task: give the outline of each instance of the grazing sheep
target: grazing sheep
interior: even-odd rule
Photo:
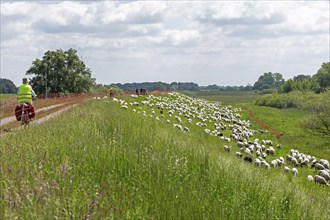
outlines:
[[[183,130],[186,132],[190,132],[190,129],[188,127],[184,127]]]
[[[254,164],[254,166],[260,166],[261,164],[261,163],[260,159],[256,158]]]
[[[324,168],[329,169],[329,162],[328,161],[324,159],[320,159],[320,164],[324,166]]]
[[[237,152],[235,153],[236,157],[241,158],[242,158],[242,154],[239,152]]]
[[[231,149],[231,146],[229,146],[225,145],[224,148],[225,151],[229,153]]]
[[[314,179],[312,175],[308,175],[307,178],[307,180],[312,182],[313,180],[314,182]]]
[[[323,177],[326,181],[329,181],[330,179],[330,175],[328,171],[324,170],[319,170],[318,175]]]
[[[129,108],[125,105],[122,105],[121,108],[127,110]]]
[[[329,186],[329,185],[324,177],[317,175],[315,175],[314,178],[315,183],[321,183],[319,184],[324,185]]]
[[[268,171],[270,168],[270,166],[266,161],[262,161],[261,164],[261,166],[265,167]]]
[[[278,164],[277,160],[273,160],[270,162],[270,166],[274,168],[278,166]]]
[[[298,174],[298,170],[296,168],[292,168],[291,173],[294,174],[292,175],[296,177]]]
[[[291,161],[293,164],[293,165],[297,166],[298,164],[298,163],[297,159],[293,157],[291,160]]]
[[[315,163],[314,166],[317,170],[324,170],[325,168],[322,164],[318,163]]]
[[[289,173],[290,172],[290,168],[286,166],[284,168],[284,173]]]
[[[267,154],[263,152],[262,154],[262,158],[265,159],[266,159],[267,155]]]
[[[246,148],[244,152],[247,154],[251,154],[251,150],[248,148]]]
[[[252,159],[253,160],[252,156],[248,155],[249,156],[245,156],[243,160],[247,162],[252,163]]]

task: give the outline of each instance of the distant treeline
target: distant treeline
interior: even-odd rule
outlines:
[[[175,91],[243,91],[252,90],[253,86],[249,85],[245,86],[220,86],[216,85],[200,86],[196,83],[190,82],[173,82],[169,84],[170,83],[158,82],[145,82],[141,83],[123,83],[125,84],[118,83],[112,84],[108,86],[116,87],[122,90],[127,91],[134,91],[134,90],[143,88],[149,91],[153,91],[157,90],[162,91],[170,90]]]

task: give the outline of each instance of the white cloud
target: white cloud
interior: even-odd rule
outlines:
[[[39,58],[48,50],[76,48],[100,83],[143,81],[194,81],[201,84],[238,85],[252,83],[265,71],[281,72],[286,79],[300,73],[314,74],[322,63],[330,60],[329,53],[329,1],[198,1],[186,2],[166,1],[162,2],[144,1],[123,2],[115,1],[30,1],[9,2],[3,1],[1,5],[1,77],[9,78],[19,83],[34,59]]]

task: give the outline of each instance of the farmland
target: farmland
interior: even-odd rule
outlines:
[[[134,219],[138,218],[175,219],[329,219],[330,213],[326,207],[329,203],[329,187],[325,187],[306,181],[307,174],[316,174],[313,168],[299,168],[298,177],[283,173],[282,168],[266,169],[256,168],[235,157],[234,152],[226,153],[222,147],[226,144],[236,146],[206,133],[199,127],[189,123],[183,118],[182,127],[189,127],[190,132],[185,132],[173,127],[175,116],[181,116],[175,112],[171,118],[165,110],[163,119],[159,109],[145,105],[133,106],[127,105],[127,110],[121,108],[119,103],[107,99],[85,101],[79,108],[72,109],[61,117],[40,125],[1,138],[0,155],[0,218],[14,218],[19,217],[24,219],[49,218],[121,218]],[[302,131],[295,127],[300,120],[295,110],[283,112],[255,107],[250,104],[253,97],[244,99],[239,96],[242,101],[238,104],[252,110],[258,117],[278,130],[282,135],[281,140],[277,140],[271,133],[257,134],[254,138],[272,139],[276,144],[281,142],[283,146],[273,158],[286,155],[291,148],[329,160],[328,148],[315,144],[312,149],[302,141],[295,145],[289,137],[300,137]],[[128,103],[147,101],[145,97],[119,97]],[[249,118],[248,114],[241,112],[243,120]],[[214,124],[207,122],[209,130]],[[228,94],[227,104],[232,100]],[[213,95],[213,100],[217,100],[217,95]],[[167,123],[165,119],[170,119],[172,123]],[[224,135],[229,136],[228,132],[224,130]],[[304,135],[312,141],[311,136]],[[263,129],[255,125],[257,129]]]

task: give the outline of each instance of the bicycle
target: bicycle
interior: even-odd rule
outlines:
[[[28,127],[29,127],[30,122],[31,120],[29,116],[29,110],[28,112],[29,106],[30,105],[26,103],[22,103],[21,105],[22,107],[21,122],[21,126],[25,128]]]

